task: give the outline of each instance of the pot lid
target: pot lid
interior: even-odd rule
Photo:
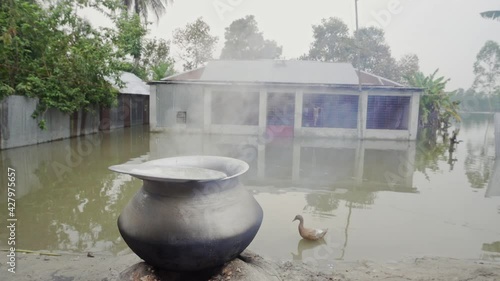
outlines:
[[[121,173],[129,174],[133,176],[144,180],[167,181],[192,181],[190,180],[199,181],[218,180],[228,177],[225,173],[215,170],[197,167],[183,166],[169,166],[151,165],[147,163],[140,164],[128,164],[116,165],[109,167],[110,170]]]

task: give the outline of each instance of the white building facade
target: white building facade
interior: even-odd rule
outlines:
[[[363,72],[358,72],[348,63],[328,63],[304,61],[282,61],[264,60],[262,61],[213,61],[201,68],[150,83],[150,126],[152,131],[162,131],[166,130],[215,134],[252,135],[265,135],[273,137],[327,137],[371,139],[416,140],[418,125],[419,102],[422,89],[406,87],[395,82]]]

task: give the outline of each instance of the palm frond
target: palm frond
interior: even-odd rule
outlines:
[[[496,10],[492,10],[494,11],[486,11],[479,14],[484,18],[496,20],[500,21],[500,11]]]

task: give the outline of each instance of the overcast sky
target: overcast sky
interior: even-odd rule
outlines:
[[[393,56],[397,58],[406,53],[415,53],[419,56],[421,69],[425,74],[429,74],[439,67],[441,75],[451,78],[448,89],[467,88],[471,86],[474,78],[472,67],[478,52],[487,40],[494,40],[500,43],[500,21],[487,20],[480,17],[479,13],[486,10],[500,10],[500,0],[358,0],[359,26],[377,25],[386,31],[386,39],[392,50]],[[212,34],[219,37],[219,43],[214,57],[219,57],[223,44],[225,28],[233,21],[248,15],[254,15],[265,38],[274,40],[283,47],[283,56],[287,59],[294,59],[307,52],[312,41],[312,25],[320,23],[321,19],[331,17],[339,17],[348,25],[352,32],[355,28],[354,0],[313,0],[307,1],[281,0],[176,0],[169,5],[167,14],[150,27],[151,35],[170,40],[172,36],[172,31],[196,20],[200,16],[210,25]],[[176,70],[182,70],[181,62]],[[174,46],[173,54],[177,53]]]

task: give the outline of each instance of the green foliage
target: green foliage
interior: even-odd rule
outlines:
[[[157,38],[147,39],[143,38],[141,43],[142,49],[140,58],[134,60],[134,62],[127,61],[122,64],[121,68],[123,71],[127,71],[133,73],[144,80],[157,80],[173,74],[174,74],[174,65],[175,61],[170,57],[170,49],[169,42],[162,39],[155,39]],[[162,76],[159,74],[163,68],[165,72]],[[157,75],[160,75],[160,78],[154,78],[159,76]]]
[[[142,41],[143,37],[147,34],[146,28],[141,24],[139,16],[136,14],[130,15],[124,10],[119,17],[115,18],[115,21],[118,32],[115,41],[115,45],[122,51],[126,54],[131,56],[136,60],[141,57],[142,49]]]
[[[173,64],[166,62],[160,62],[152,67],[152,80],[161,80],[161,79],[175,74],[174,70],[173,69]]]
[[[263,35],[259,30],[254,15],[249,15],[244,18],[233,21],[225,31],[225,44],[222,50],[221,57],[223,59],[272,59],[279,58],[282,53],[282,47],[277,45],[276,41],[264,39]]]
[[[23,95],[38,99],[38,105],[32,117],[39,118],[39,127],[44,127],[43,115],[50,108],[56,108],[65,113],[69,113],[99,105],[110,106],[115,98],[116,92],[105,78],[113,79],[119,84],[119,66],[123,60],[122,53],[113,44],[118,38],[114,30],[105,28],[95,29],[87,21],[76,15],[75,7],[98,6],[103,9],[113,7],[116,3],[112,1],[81,1],[81,4],[68,0],[60,0],[44,9],[34,1],[20,0],[10,2],[0,7],[0,20],[2,44],[0,46],[0,83],[1,97],[11,94]]]
[[[309,52],[299,59],[304,59],[331,62],[348,62],[352,63],[354,67],[401,83],[405,83],[404,75],[411,75],[419,70],[418,59],[417,55],[406,55],[398,61],[392,57],[391,50],[385,40],[384,30],[373,27],[359,28],[351,37],[348,26],[340,19],[336,18],[322,19],[321,25],[313,25],[313,36],[314,40],[311,45]]]
[[[385,41],[385,35],[383,29],[372,27],[368,27],[366,28],[361,28],[354,32],[353,41],[353,47],[349,49],[354,67],[361,69],[370,73],[376,74],[386,78],[391,79],[396,81],[400,79],[399,70],[397,66],[396,60],[392,57],[390,48]]]
[[[197,68],[205,62],[213,58],[212,55],[216,44],[218,40],[218,37],[210,35],[210,27],[200,17],[193,23],[188,23],[185,28],[175,30],[173,37],[173,42],[178,46],[181,51],[179,55],[181,59],[185,62],[183,66],[185,71]]]
[[[418,72],[407,79],[410,86],[424,88],[424,93],[420,100],[419,125],[425,127],[430,127],[434,129],[448,129],[451,119],[455,119],[457,121],[461,121],[458,111],[459,102],[451,100],[452,94],[451,94],[445,92],[445,86],[449,80],[442,77],[436,78],[437,70],[429,76],[425,76],[422,72]]]
[[[313,34],[314,40],[310,48],[308,55],[304,56],[303,58],[314,60],[330,62],[344,62],[352,60],[352,55],[351,48],[353,44],[352,39],[349,34],[349,29],[343,21],[337,18],[322,19],[322,20],[320,25],[313,25]]]

